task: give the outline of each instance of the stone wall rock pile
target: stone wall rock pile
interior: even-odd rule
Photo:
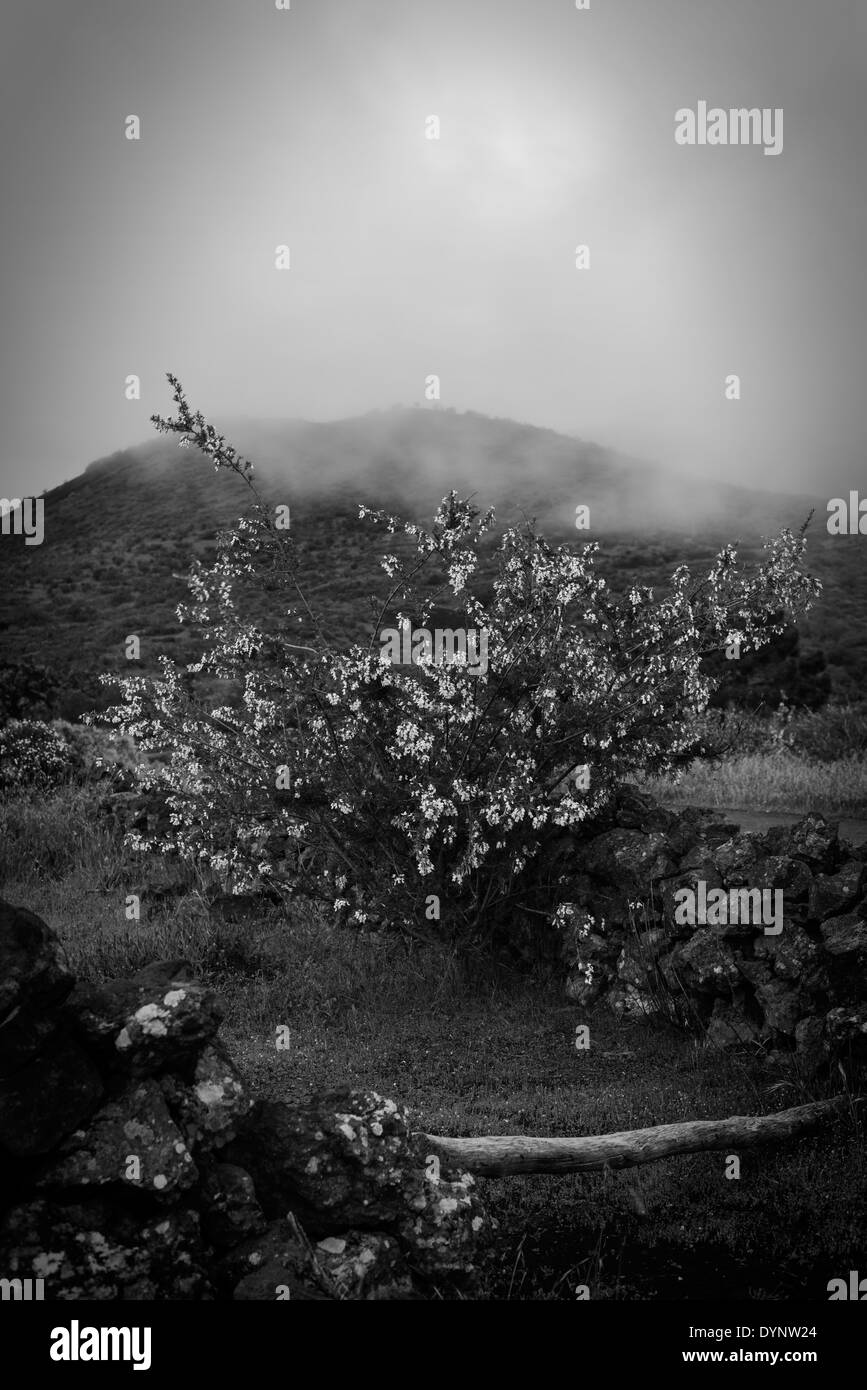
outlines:
[[[254,1098],[219,1038],[221,1002],[180,960],[157,962],[129,978],[98,986],[75,982],[56,935],[33,913],[0,900],[0,1176],[4,1201],[0,1221],[0,1277],[44,1280],[46,1299],[402,1299],[430,1297],[432,1287],[473,1288],[473,1256],[487,1226],[468,1175],[431,1165],[403,1107],[372,1092],[344,1090],[314,1097],[302,1107]]]
[[[566,996],[583,1007],[601,1000],[622,1017],[643,1018],[662,1010],[686,1024],[703,1029],[710,1043],[724,1047],[753,1045],[778,1060],[781,1053],[793,1053],[803,1074],[814,1076],[841,1059],[860,1070],[867,1061],[867,844],[856,848],[840,840],[837,825],[810,814],[794,825],[773,827],[763,834],[746,833],[707,810],[666,811],[638,792],[623,792],[612,807],[611,823],[581,844],[564,839],[554,852],[570,875],[571,915],[567,912],[561,931],[561,953],[567,969]],[[782,890],[782,931],[768,935],[761,924],[739,920],[715,925],[678,921],[679,888]]]

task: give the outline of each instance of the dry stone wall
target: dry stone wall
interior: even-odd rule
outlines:
[[[644,1018],[660,1010],[704,1031],[710,1043],[724,1047],[754,1046],[778,1060],[781,1053],[793,1053],[803,1074],[813,1076],[840,1060],[860,1071],[867,1060],[867,844],[856,848],[839,839],[838,827],[817,814],[761,834],[743,833],[712,811],[667,812],[639,793],[622,793],[612,811],[614,823],[579,846],[565,838],[555,849],[553,859],[569,869],[571,909],[562,916],[561,951],[567,970],[566,995],[582,1007],[602,1001],[622,1017]],[[759,902],[754,890],[764,893],[763,905],[778,912],[777,917],[754,920]],[[698,906],[697,921],[685,920],[687,903]]]
[[[152,964],[131,978],[96,987],[74,981],[56,935],[33,913],[0,901],[0,1179],[4,1203],[0,1223],[0,1277],[44,1280],[45,1299],[407,1299],[431,1296],[431,1289],[473,1288],[475,1252],[487,1229],[470,1176],[431,1165],[403,1107],[372,1092],[340,1090],[296,1106],[254,1098],[219,1038],[221,1004],[180,959]]]

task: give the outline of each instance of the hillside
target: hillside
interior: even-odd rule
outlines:
[[[611,583],[661,583],[681,561],[701,567],[725,541],[741,541],[744,552],[757,553],[758,538],[786,523],[796,529],[815,505],[808,561],[825,585],[825,597],[802,626],[802,647],[824,649],[838,693],[858,695],[867,672],[867,630],[862,618],[867,580],[856,537],[829,537],[825,528],[827,499],[773,496],[725,484],[691,481],[554,432],[476,414],[398,408],[334,423],[213,421],[255,463],[260,488],[269,501],[289,503],[308,595],[321,607],[338,641],[360,637],[367,629],[368,594],[382,594],[385,581],[375,556],[395,543],[358,518],[358,502],[394,509],[423,522],[449,487],[475,495],[479,506],[496,505],[499,526],[534,517],[553,541],[600,539],[602,569]],[[215,470],[194,450],[179,450],[176,438],[156,435],[148,442],[92,463],[78,476],[45,494],[45,542],[39,547],[5,535],[0,543],[0,661],[34,659],[57,671],[65,685],[62,713],[71,718],[94,702],[96,671],[122,666],[124,638],[139,634],[144,667],[152,670],[160,652],[182,655],[188,638],[174,612],[186,593],[184,576],[191,558],[212,555],[215,533],[246,508],[248,492],[238,478]],[[590,531],[574,530],[575,506],[590,505]]]

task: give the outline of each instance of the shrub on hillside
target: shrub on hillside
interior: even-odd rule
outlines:
[[[254,487],[251,468],[199,414],[192,415],[177,379],[170,377],[179,415],[153,421],[247,481],[253,500],[252,511],[221,539],[213,568],[194,565],[190,577],[192,600],[182,612],[203,641],[203,656],[182,669],[164,657],[161,678],[113,677],[123,696],[109,717],[146,750],[170,750],[169,766],[142,770],[142,780],[166,789],[173,824],[154,844],[219,871],[233,892],[269,885],[323,899],[341,919],[426,934],[484,938],[538,892],[537,867],[551,841],[597,817],[618,784],[638,773],[660,774],[701,752],[688,720],[706,708],[714,684],[701,665],[703,655],[735,640],[750,651],[808,608],[820,587],[802,568],[804,538],[786,531],[766,544],[767,561],[746,574],[731,547],[724,547],[703,579],[678,566],[663,598],[641,585],[615,599],[593,568],[597,545],[550,547],[531,525],[507,530],[498,541],[496,579],[482,601],[473,581],[494,520],[452,493],[441,504],[430,529],[361,508],[394,538],[394,552],[380,557],[390,586],[372,612],[368,643],[339,648],[316,624],[313,645],[298,646],[286,629],[302,611],[311,622],[292,532]],[[460,660],[436,664],[420,645],[409,664],[394,663],[383,651],[383,630],[411,614],[422,628],[437,599],[460,607],[488,648],[484,672]],[[268,629],[241,616],[249,586],[277,594],[290,622]],[[227,700],[210,709],[196,689],[203,679],[222,681]],[[426,578],[437,570],[447,581],[432,591]]]
[[[50,725],[35,719],[9,720],[0,730],[0,789],[8,790],[30,786],[47,787],[56,786],[70,779],[76,772],[77,756],[60,732]]]
[[[779,711],[775,719],[780,726],[779,739],[798,756],[829,762],[850,755],[863,759],[867,753],[867,708],[864,704],[839,701],[816,711]]]
[[[0,730],[0,788],[55,787],[68,782],[96,781],[115,774],[116,770],[131,773],[138,761],[132,741],[109,730],[69,723],[62,720],[45,721],[25,719],[8,721]]]
[[[59,678],[42,665],[26,658],[0,663],[0,724],[12,719],[43,719],[48,715],[60,688]]]
[[[138,756],[133,741],[112,730],[98,726],[94,722],[83,724],[54,719],[51,726],[60,735],[67,747],[70,761],[77,776],[96,780],[113,774],[116,770],[132,773],[138,762]]]
[[[723,652],[713,652],[706,660],[706,668],[716,683],[710,702],[712,707],[749,710],[766,717],[771,716],[782,700],[799,709],[818,710],[827,702],[831,693],[831,679],[824,654],[820,649],[807,654],[801,650],[799,629],[789,625],[781,632],[777,623],[776,634],[758,650],[743,653],[741,660],[728,660]]]
[[[691,728],[697,740],[720,755],[730,754],[740,756],[753,753],[769,753],[782,749],[790,750],[795,757],[807,761],[831,762],[851,756],[862,760],[867,754],[867,705],[861,702],[856,703],[837,701],[815,710],[799,709],[781,701],[774,709],[761,714],[748,710],[710,708],[692,721]]]

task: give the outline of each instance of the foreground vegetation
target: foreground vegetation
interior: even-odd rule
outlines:
[[[739,1058],[714,1052],[660,1021],[624,1025],[602,1010],[587,1014],[564,1002],[559,981],[543,974],[520,976],[488,962],[468,970],[450,950],[356,933],[304,912],[269,911],[244,900],[207,907],[205,885],[165,857],[132,855],[95,810],[98,792],[85,784],[38,796],[22,791],[0,802],[0,882],[4,896],[41,914],[61,935],[76,973],[97,980],[130,973],[153,959],[182,956],[222,994],[227,1012],[222,1035],[253,1087],[287,1100],[348,1082],[406,1102],[421,1130],[446,1134],[590,1134],[680,1120],[772,1111],[830,1093],[769,1065],[760,1053]],[[669,1159],[628,1173],[487,1180],[483,1195],[499,1227],[483,1268],[483,1296],[500,1299],[574,1299],[577,1285],[587,1284],[594,1299],[720,1298],[757,1299],[824,1298],[828,1280],[858,1266],[865,1215],[865,1147],[851,1123],[840,1123],[827,1133],[778,1149],[744,1154],[740,1180],[725,1180],[723,1154],[703,1154]],[[591,1026],[591,1050],[577,1053],[572,1042],[578,1021]],[[142,921],[125,919],[125,894],[142,892]],[[291,1048],[277,1053],[273,1041],[278,1023],[290,1027]]]
[[[729,747],[717,762],[696,760],[676,778],[646,779],[641,785],[654,796],[671,806],[696,805],[798,814],[817,811],[828,816],[867,817],[867,708],[849,702],[830,705],[813,712],[796,712],[782,706],[771,717],[733,712],[707,717],[708,732]]]
[[[701,805],[724,808],[747,808],[753,811],[795,813],[821,812],[826,815],[861,817],[867,815],[867,762],[853,755],[830,762],[809,762],[784,749],[769,752],[730,755],[715,769],[697,761],[677,780],[652,779],[642,784],[650,793],[671,806]]]

